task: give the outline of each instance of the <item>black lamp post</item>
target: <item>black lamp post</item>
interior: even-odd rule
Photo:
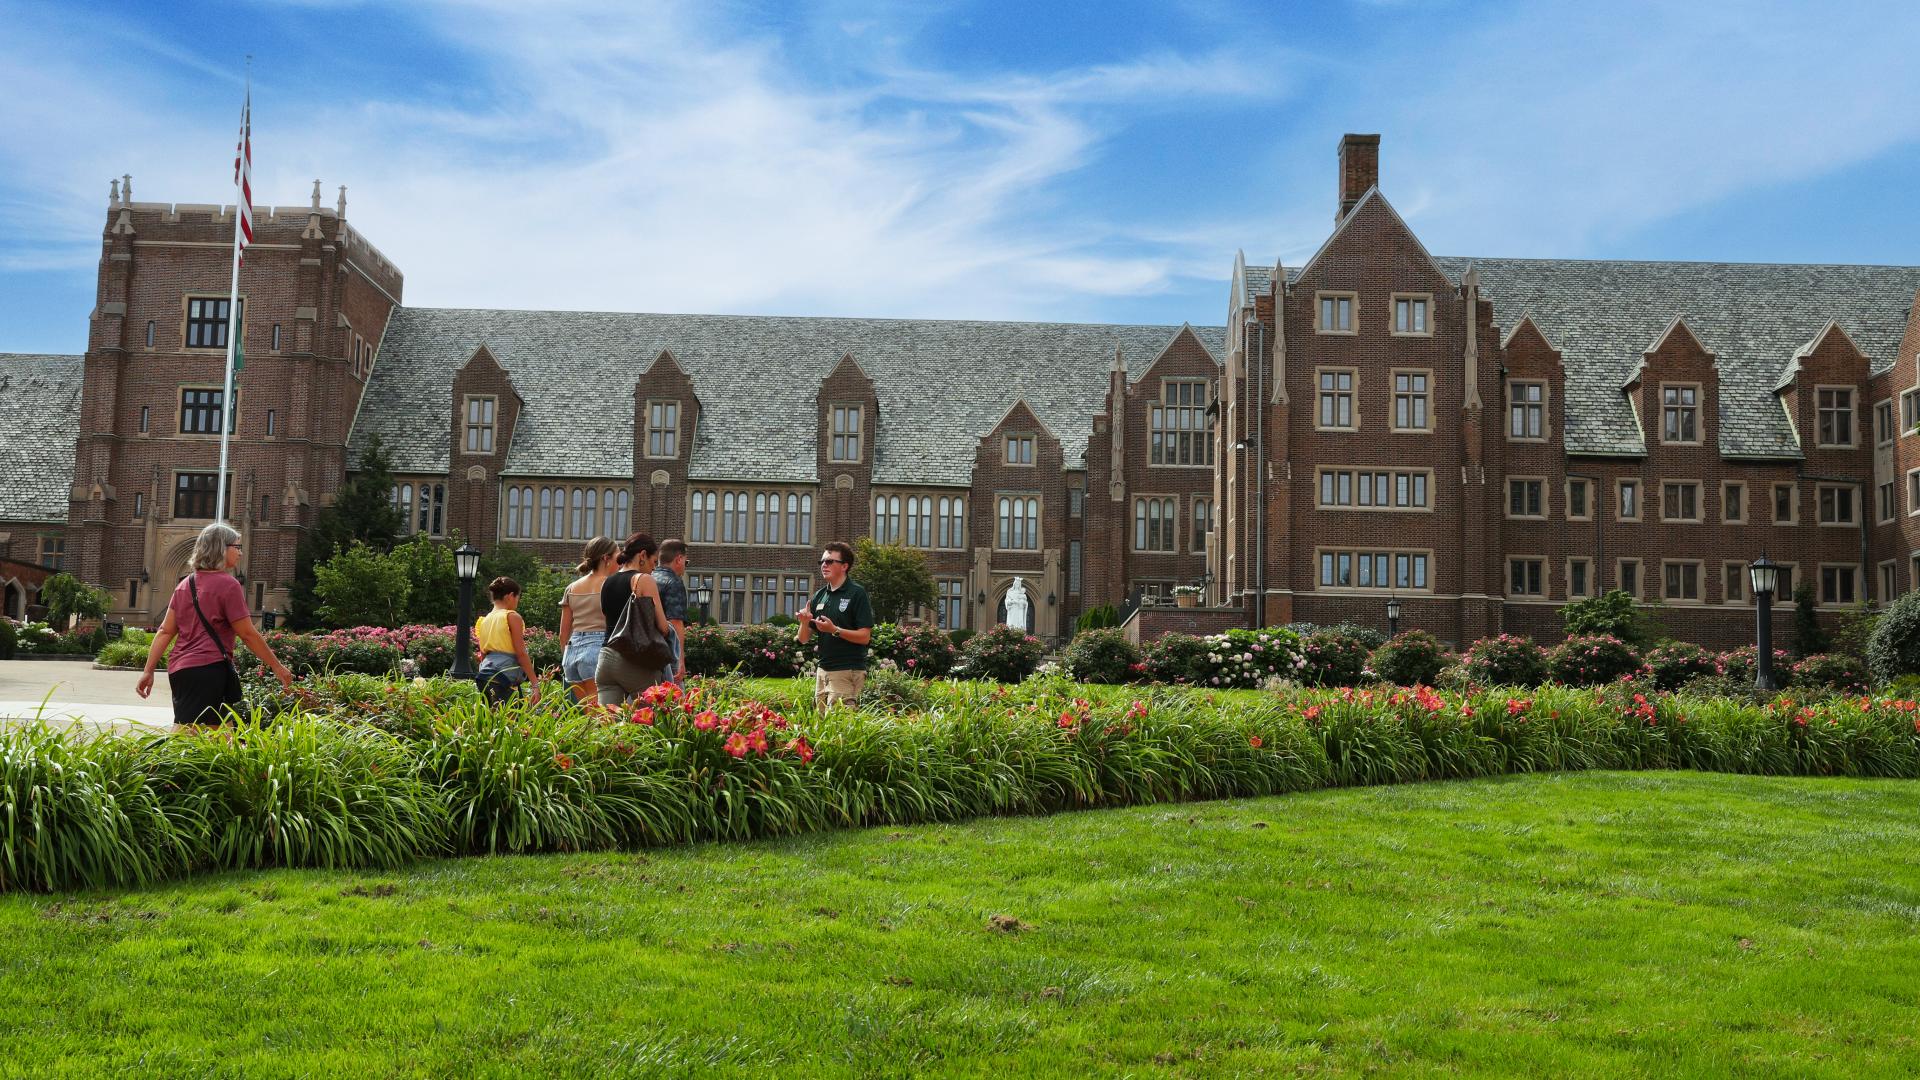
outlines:
[[[1400,602],[1396,596],[1390,595],[1386,605],[1389,638],[1397,637],[1399,620],[1401,612]]]
[[[472,663],[473,588],[481,553],[466,542],[454,552],[459,580],[458,616],[456,624],[455,654],[450,672],[451,676],[458,679],[472,679],[475,673]]]
[[[1755,686],[1760,690],[1770,692],[1777,689],[1772,665],[1771,626],[1771,610],[1773,596],[1777,588],[1780,568],[1764,555],[1749,566],[1750,581],[1755,601],[1757,617],[1756,644],[1757,648]]]
[[[709,607],[712,595],[711,589],[703,587],[696,590],[694,595],[696,603],[708,621],[712,622],[712,614]]]

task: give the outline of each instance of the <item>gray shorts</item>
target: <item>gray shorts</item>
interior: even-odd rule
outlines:
[[[615,705],[624,703],[648,688],[665,680],[664,672],[658,668],[643,667],[630,661],[613,648],[601,648],[595,670],[598,702],[603,705]]]

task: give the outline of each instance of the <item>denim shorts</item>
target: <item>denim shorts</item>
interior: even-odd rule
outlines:
[[[570,683],[586,682],[595,678],[596,665],[605,639],[605,631],[576,631],[569,637],[563,658],[562,670],[564,679]]]
[[[519,666],[514,654],[502,652],[488,652],[483,658],[476,673],[476,681],[489,701],[499,703],[510,697],[515,687],[527,680],[527,675]]]

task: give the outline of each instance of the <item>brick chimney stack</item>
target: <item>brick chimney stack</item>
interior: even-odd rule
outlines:
[[[1343,136],[1339,149],[1339,203],[1336,224],[1347,215],[1369,189],[1379,184],[1379,134],[1349,134]]]

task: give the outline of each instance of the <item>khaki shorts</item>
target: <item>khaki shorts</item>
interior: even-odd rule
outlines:
[[[864,687],[867,674],[865,670],[826,671],[817,669],[814,702],[817,711],[824,711],[834,702],[842,702],[851,705],[855,704]]]

